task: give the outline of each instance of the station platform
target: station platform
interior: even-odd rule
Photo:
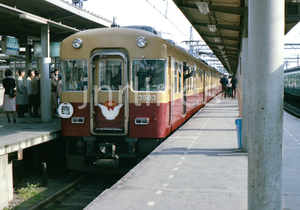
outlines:
[[[56,139],[62,136],[60,118],[53,118],[51,122],[45,123],[41,121],[41,118],[34,118],[30,117],[22,118],[17,118],[17,123],[8,123],[7,118],[5,113],[1,112],[0,115],[0,210],[8,206],[8,202],[13,199],[13,172],[12,159],[17,159],[19,160],[23,158],[23,150],[30,147],[52,140]],[[12,121],[12,114],[9,115]]]
[[[219,96],[217,96],[198,112],[188,121],[161,144],[148,156],[129,172],[113,186],[105,191],[84,209],[86,210],[109,209],[129,209],[133,210],[148,209],[181,209],[205,209],[240,210],[247,209],[247,154],[238,149],[237,136],[235,121],[239,116],[237,100],[233,99],[223,99]]]
[[[45,123],[41,121],[41,118],[26,117],[24,118],[17,118],[17,123],[10,122],[8,124],[6,114],[2,112],[0,115],[0,155],[2,155],[18,151],[47,141],[55,139],[62,136],[61,131],[61,124],[59,118],[53,118],[51,122]],[[10,118],[12,122],[12,113],[10,113]]]

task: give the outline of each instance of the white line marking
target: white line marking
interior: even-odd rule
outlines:
[[[192,137],[182,136],[175,136],[177,137],[173,136],[175,137],[168,137],[171,138],[176,138],[180,139],[185,138],[193,138],[194,139],[196,137]]]
[[[173,175],[169,175],[168,178],[173,178],[175,176]]]
[[[177,171],[179,169],[177,168],[173,168],[173,171]]]
[[[161,194],[163,192],[161,191],[156,191],[156,194]]]
[[[178,162],[177,165],[181,165],[182,163],[183,162]]]
[[[149,201],[147,205],[150,206],[152,206],[156,203],[154,201],[150,201],[150,203]]]
[[[185,157],[181,157],[182,160],[186,158]]]
[[[161,186],[166,187],[168,186],[168,183],[165,183]]]

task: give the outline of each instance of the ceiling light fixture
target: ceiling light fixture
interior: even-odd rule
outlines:
[[[24,14],[20,14],[19,16],[22,20],[23,19],[37,23],[43,24],[47,24],[47,22],[48,20],[44,18],[28,13],[22,13]]]
[[[216,32],[217,30],[216,26],[214,25],[207,25],[207,27],[208,27],[210,32]]]
[[[196,4],[201,14],[207,15],[210,11],[208,6],[207,2],[196,2]]]
[[[218,49],[222,50],[223,48],[224,50],[224,46],[218,45]]]
[[[214,37],[214,41],[217,43],[218,43],[222,40],[218,37]]]

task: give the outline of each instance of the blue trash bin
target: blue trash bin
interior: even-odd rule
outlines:
[[[236,119],[235,121],[237,133],[237,137],[238,147],[240,150],[242,147],[242,119],[238,118],[240,119]]]

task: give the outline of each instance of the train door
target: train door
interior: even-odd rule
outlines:
[[[172,128],[172,113],[173,113],[172,111],[174,96],[173,90],[174,92],[174,86],[172,72],[172,65],[174,62],[174,58],[173,60],[171,56],[169,56],[168,63],[168,69],[169,81],[169,85],[170,87],[168,91],[169,91],[169,102],[170,100],[169,107],[169,124],[171,130]]]
[[[93,91],[91,93],[91,132],[95,135],[126,135],[128,132],[128,117],[129,113],[128,90],[128,60],[126,54],[120,51],[100,51],[93,54],[91,58],[92,63],[91,72],[91,83]]]
[[[186,113],[186,107],[187,99],[186,100],[187,96],[186,98],[187,90],[187,79],[185,79],[184,75],[186,74],[186,70],[187,66],[186,67],[186,63],[184,60],[183,65],[183,113],[181,114],[185,115]]]
[[[203,70],[203,77],[202,75],[203,81],[203,85],[202,83],[203,87],[203,102],[207,101],[205,100],[206,98],[206,84],[205,86],[206,82],[206,70]]]

